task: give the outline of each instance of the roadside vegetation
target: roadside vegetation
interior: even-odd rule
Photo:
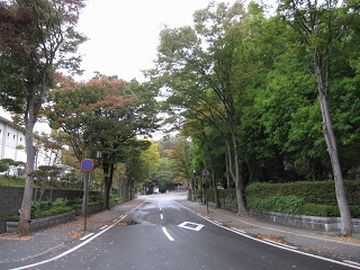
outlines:
[[[351,216],[357,216],[358,206],[348,200],[354,186],[347,185],[348,179],[359,179],[360,169],[359,157],[360,123],[360,61],[360,34],[359,29],[360,15],[358,1],[293,1],[283,0],[276,3],[276,13],[270,13],[265,6],[251,1],[246,8],[240,0],[231,5],[220,3],[211,3],[208,7],[194,13],[194,25],[175,28],[166,28],[161,32],[156,69],[151,71],[152,79],[165,89],[163,106],[169,113],[169,120],[181,128],[181,134],[189,140],[190,153],[186,171],[191,191],[190,198],[194,200],[199,192],[202,202],[206,200],[206,190],[212,189],[215,204],[218,208],[227,200],[231,200],[239,215],[246,215],[250,209],[326,215],[340,215],[342,222],[342,235],[352,234]],[[280,193],[271,197],[254,194],[248,197],[246,188],[256,182],[271,182],[318,181],[332,178],[336,202],[315,206],[309,198],[292,194],[284,195]],[[221,194],[226,191],[217,188],[233,189],[225,199]],[[312,187],[321,189],[322,183]]]
[[[79,162],[86,157],[95,160],[95,169],[91,174],[91,188],[102,191],[102,206],[108,210],[112,192],[119,194],[124,201],[133,199],[137,191],[150,195],[155,189],[163,192],[183,186],[189,187],[189,198],[193,200],[200,198],[204,204],[209,189],[216,207],[231,205],[236,208],[238,215],[246,215],[251,211],[280,211],[297,214],[341,215],[342,235],[352,235],[352,216],[358,216],[358,202],[351,199],[356,194],[359,181],[348,181],[360,178],[360,41],[360,14],[357,0],[341,1],[319,1],[283,0],[277,1],[276,12],[270,12],[267,7],[252,1],[246,6],[239,0],[232,5],[212,2],[205,8],[195,12],[193,25],[174,28],[165,27],[161,32],[155,68],[145,72],[147,82],[125,81],[118,77],[97,72],[91,80],[80,82],[57,72],[62,68],[69,69],[71,74],[79,73],[79,58],[75,50],[86,38],[74,30],[85,1],[42,0],[40,6],[38,2],[6,1],[0,7],[0,16],[4,19],[0,27],[0,105],[14,114],[18,124],[25,128],[27,161],[25,168],[26,178],[18,234],[25,235],[29,233],[28,221],[36,210],[32,209],[33,187],[55,187],[62,182],[58,164],[66,165],[65,171],[71,171],[66,182],[77,183],[82,189],[85,177],[79,169]],[[54,132],[43,140],[33,134],[34,124],[41,118],[47,120]],[[157,143],[148,139],[161,125],[181,132],[176,138],[168,136]],[[316,191],[331,187],[332,201],[319,201],[300,192],[310,187]],[[40,146],[54,153],[48,165],[35,170],[34,161]],[[282,183],[294,192],[285,194],[277,183]],[[4,178],[4,182],[20,185],[21,181]],[[7,166],[0,163],[0,170]],[[279,189],[275,192],[262,192]]]

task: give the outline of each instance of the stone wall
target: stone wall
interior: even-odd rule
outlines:
[[[293,215],[281,214],[283,213],[265,212],[260,213],[258,212],[252,212],[251,214],[256,217],[264,221],[269,222],[291,226],[303,228],[320,231],[331,232],[339,232],[341,228],[341,219],[337,217],[321,217],[311,216]],[[354,228],[354,232],[359,233],[360,231],[360,219],[352,219],[353,224]]]
[[[0,186],[0,233],[5,232],[6,230],[6,226],[5,222],[8,216],[11,215],[17,214],[20,208],[24,189],[20,187],[14,187]],[[77,198],[82,198],[82,193],[78,190],[61,190],[57,189],[49,190],[51,189],[42,190],[34,188],[33,194],[34,200],[36,196],[37,201],[40,199],[44,201],[50,200],[54,200],[58,198],[62,198],[70,200]],[[99,194],[99,192],[93,192],[93,194]]]
[[[66,213],[44,218],[33,220],[30,224],[30,230],[31,232],[59,224],[65,223],[71,221],[75,219],[75,213],[76,212],[73,211]],[[18,222],[7,222],[7,231],[10,232],[15,232],[17,228],[18,224]]]

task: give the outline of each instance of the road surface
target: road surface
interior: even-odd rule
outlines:
[[[351,269],[349,266],[290,251],[294,248],[283,246],[278,247],[274,244],[261,242],[242,235],[241,232],[233,232],[220,227],[196,215],[183,207],[175,201],[176,194],[150,196],[145,202],[133,211],[119,217],[100,228],[95,232],[84,237],[78,244],[59,254],[49,254],[25,265],[18,265],[11,269],[47,269],[72,269],[77,270],[84,269],[88,270],[97,269],[135,269],[142,270],[189,269],[230,270],[245,269],[249,270],[280,269],[322,269]]]

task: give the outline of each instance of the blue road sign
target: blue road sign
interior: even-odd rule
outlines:
[[[90,171],[94,168],[94,164],[93,160],[89,159],[83,159],[81,162],[81,169],[84,171]]]

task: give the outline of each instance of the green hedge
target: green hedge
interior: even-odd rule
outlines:
[[[246,204],[249,210],[261,212],[276,212],[294,215],[303,215],[329,217],[339,217],[340,215],[337,204],[334,185],[334,181],[318,181],[314,182],[272,183],[253,183],[246,188],[245,193]],[[345,181],[352,217],[356,218],[360,218],[360,181]],[[219,194],[221,206],[225,208],[236,209],[237,207],[235,189],[219,189]],[[209,199],[213,199],[213,190],[208,190]]]
[[[275,196],[296,196],[302,198],[304,198],[307,203],[321,204],[328,205],[335,205],[337,204],[335,192],[335,188],[334,181],[331,180],[327,181],[305,182],[279,183],[254,183],[250,185],[246,188],[246,196],[249,198],[256,197],[265,198]],[[347,192],[347,197],[350,205],[360,205],[360,181],[345,181],[345,185]]]

